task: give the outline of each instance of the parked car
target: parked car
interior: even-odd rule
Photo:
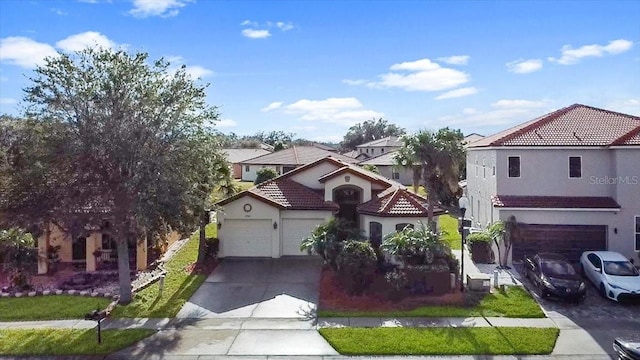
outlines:
[[[524,256],[525,275],[539,290],[542,297],[554,296],[555,297],[578,302],[583,301],[586,296],[586,286],[579,275],[574,268],[563,255],[552,253],[540,253],[533,256]]]
[[[613,345],[614,350],[618,356],[618,359],[627,360],[640,360],[640,342],[636,342],[625,340],[621,338],[615,338]]]
[[[581,268],[583,273],[599,290],[602,296],[616,301],[631,300],[640,300],[640,273],[628,259],[619,253],[611,251],[587,251],[582,254],[580,260]]]

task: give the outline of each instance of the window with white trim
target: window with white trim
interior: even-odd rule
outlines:
[[[250,170],[250,166],[245,166],[245,172],[249,172]]]
[[[520,157],[518,156],[509,156],[508,159],[508,177],[511,178],[519,178],[521,175],[520,161]]]
[[[569,159],[569,177],[572,178],[581,178],[581,157],[577,156],[570,156]]]
[[[400,179],[400,175],[399,172],[393,171],[392,172],[392,179],[394,180],[398,180]]]
[[[636,214],[635,219],[635,251],[640,251],[640,216]]]

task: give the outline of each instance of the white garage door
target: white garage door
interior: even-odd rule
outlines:
[[[283,219],[282,245],[283,249],[283,255],[307,255],[307,252],[300,252],[300,245],[303,239],[309,237],[313,229],[319,224],[323,223],[325,219]]]
[[[225,220],[222,225],[224,232],[222,240],[221,238],[224,256],[249,257],[271,257],[271,241],[272,229],[271,220]]]

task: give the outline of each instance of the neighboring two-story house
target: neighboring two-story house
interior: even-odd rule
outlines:
[[[399,149],[402,145],[400,138],[395,136],[391,136],[371,141],[357,146],[356,150],[358,153],[358,159],[362,159],[360,155],[364,154],[366,158],[377,156]]]
[[[575,104],[498,133],[470,143],[467,149],[467,196],[471,204],[466,215],[472,218],[474,226],[486,227],[489,223],[514,216],[521,225],[521,239],[513,245],[512,256],[514,261],[519,261],[526,252],[549,251],[563,253],[576,262],[582,251],[594,249],[617,251],[639,263],[640,239],[640,117],[615,112],[582,105]]]

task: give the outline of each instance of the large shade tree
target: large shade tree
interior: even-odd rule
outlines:
[[[41,227],[53,221],[71,230],[102,226],[108,218],[112,237],[117,241],[120,299],[124,304],[131,300],[128,243],[144,236],[155,239],[170,230],[188,233],[198,225],[209,204],[210,195],[217,185],[229,184],[228,164],[220,153],[211,126],[218,118],[216,108],[206,104],[206,85],[199,84],[186,73],[184,65],[173,72],[165,60],[150,61],[147,54],[103,49],[89,49],[80,52],[48,58],[43,66],[36,68],[25,91],[23,121],[8,125],[10,135],[2,145],[4,157],[0,174],[0,214],[5,226]]]
[[[356,149],[356,146],[375,140],[391,136],[400,136],[404,134],[405,130],[394,124],[389,124],[387,120],[381,118],[368,120],[350,127],[348,131],[340,145],[342,151],[348,151]]]
[[[435,132],[427,130],[423,130],[411,135],[402,137],[403,145],[395,156],[397,166],[412,168],[414,187],[421,183],[425,189],[429,203],[428,210],[428,219],[430,226],[433,226],[433,211],[435,203],[445,207],[454,208],[456,203],[456,198],[459,191],[459,186],[461,163],[465,162],[465,151],[462,143],[464,138],[460,130],[453,130],[446,127]]]

